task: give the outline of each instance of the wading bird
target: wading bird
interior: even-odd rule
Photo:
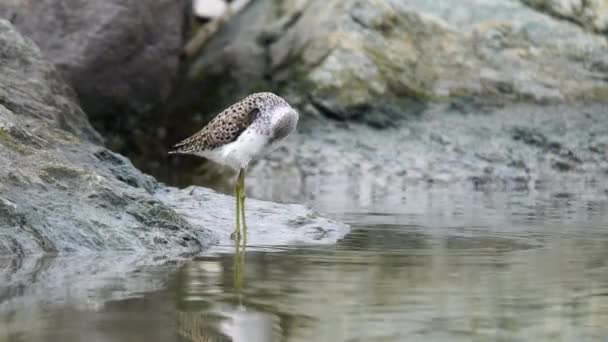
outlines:
[[[231,168],[239,172],[235,184],[236,210],[236,230],[230,235],[234,239],[240,239],[240,224],[242,220],[244,234],[246,238],[245,207],[245,187],[244,180],[246,170],[250,162],[259,158],[273,150],[277,143],[289,135],[296,127],[299,116],[297,111],[293,108],[282,98],[272,93],[264,92],[252,94],[232,105],[220,113],[198,132],[173,146],[169,154],[190,154],[206,158]]]

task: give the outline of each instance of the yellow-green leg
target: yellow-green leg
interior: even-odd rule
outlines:
[[[241,169],[239,173],[240,193],[240,201],[241,221],[243,229],[243,244],[246,245],[247,235],[247,227],[245,217],[245,181],[245,170]]]
[[[235,230],[231,235],[231,239],[236,240],[240,240],[240,234],[241,202],[241,192],[240,185],[241,187],[240,180],[240,172],[239,175],[235,183],[235,188],[236,210],[236,226]]]
[[[241,304],[241,299],[243,284],[243,278],[246,250],[247,227],[245,221],[245,184],[244,186],[245,169],[240,169],[235,186],[236,208],[236,231],[230,236],[235,240],[234,273],[234,286],[236,293],[238,296],[239,304]],[[241,235],[240,230],[241,222],[243,227],[243,245],[241,251],[240,240]]]

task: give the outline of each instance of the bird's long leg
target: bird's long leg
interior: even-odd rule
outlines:
[[[241,220],[243,228],[243,244],[246,245],[247,233],[247,227],[245,219],[245,169],[241,169],[239,173],[240,193],[240,200]]]
[[[240,173],[239,176],[236,181],[235,184],[235,188],[236,210],[236,226],[235,230],[231,235],[231,239],[240,241],[240,219],[241,215],[240,214],[241,210],[240,179]]]

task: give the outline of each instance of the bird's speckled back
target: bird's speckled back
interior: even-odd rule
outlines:
[[[214,149],[234,141],[255,121],[257,122],[256,126],[256,130],[262,130],[270,120],[270,114],[274,108],[285,106],[289,107],[289,104],[282,98],[270,92],[261,92],[252,94],[227,108],[210,121],[203,129],[186,139],[173,146],[173,149],[168,153],[194,153]],[[269,133],[261,131],[261,133],[267,134]]]

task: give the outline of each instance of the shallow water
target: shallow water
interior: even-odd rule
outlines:
[[[193,258],[125,255],[0,260],[0,341],[370,341],[441,340],[452,341],[539,340],[608,341],[608,194],[595,184],[568,190],[488,191],[418,186],[395,193],[334,202],[321,195],[310,203],[353,225],[353,232],[335,246],[250,246],[235,253],[235,246],[220,246]]]

